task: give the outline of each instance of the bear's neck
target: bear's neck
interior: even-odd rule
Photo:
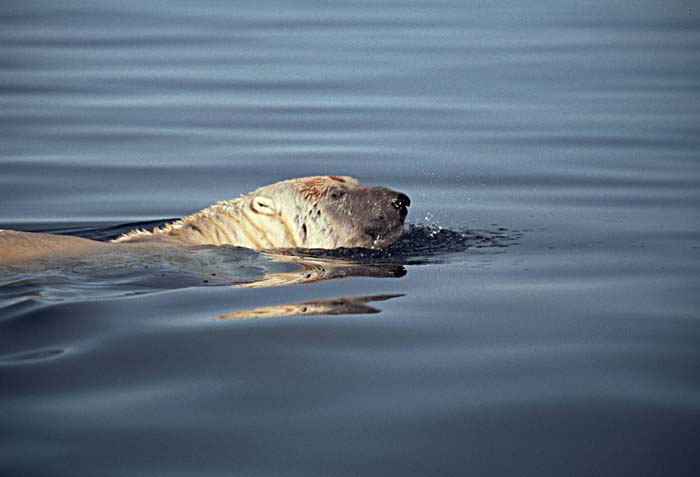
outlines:
[[[259,249],[269,247],[262,238],[251,216],[251,212],[246,212],[242,206],[242,200],[222,201],[193,214],[182,218],[161,228],[156,234],[168,239],[195,245],[228,245]]]

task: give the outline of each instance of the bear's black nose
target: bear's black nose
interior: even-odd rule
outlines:
[[[392,201],[393,206],[397,208],[397,209],[406,208],[411,204],[410,198],[406,195],[402,193],[399,193]]]

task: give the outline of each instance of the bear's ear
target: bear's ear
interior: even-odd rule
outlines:
[[[262,196],[257,196],[252,199],[251,207],[254,212],[265,215],[272,215],[276,213],[276,207],[274,202],[272,199]]]

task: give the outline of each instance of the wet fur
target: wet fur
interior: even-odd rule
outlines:
[[[193,214],[152,230],[134,230],[115,239],[109,244],[75,237],[8,231],[0,231],[0,263],[14,263],[46,257],[79,255],[109,249],[117,244],[144,244],[154,243],[190,246],[195,245],[229,245],[256,249],[311,248],[370,247],[387,245],[397,239],[403,226],[406,208],[399,215],[389,201],[399,193],[380,187],[360,186],[355,179],[343,176],[314,176],[283,181],[260,188],[250,194],[235,199],[221,201]],[[329,191],[340,188],[348,194],[342,201],[330,202]],[[370,207],[368,201],[383,202]]]

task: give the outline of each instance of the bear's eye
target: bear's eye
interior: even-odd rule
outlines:
[[[342,198],[346,195],[346,191],[343,189],[339,187],[335,187],[331,189],[330,194],[330,198],[334,200],[338,200]]]

